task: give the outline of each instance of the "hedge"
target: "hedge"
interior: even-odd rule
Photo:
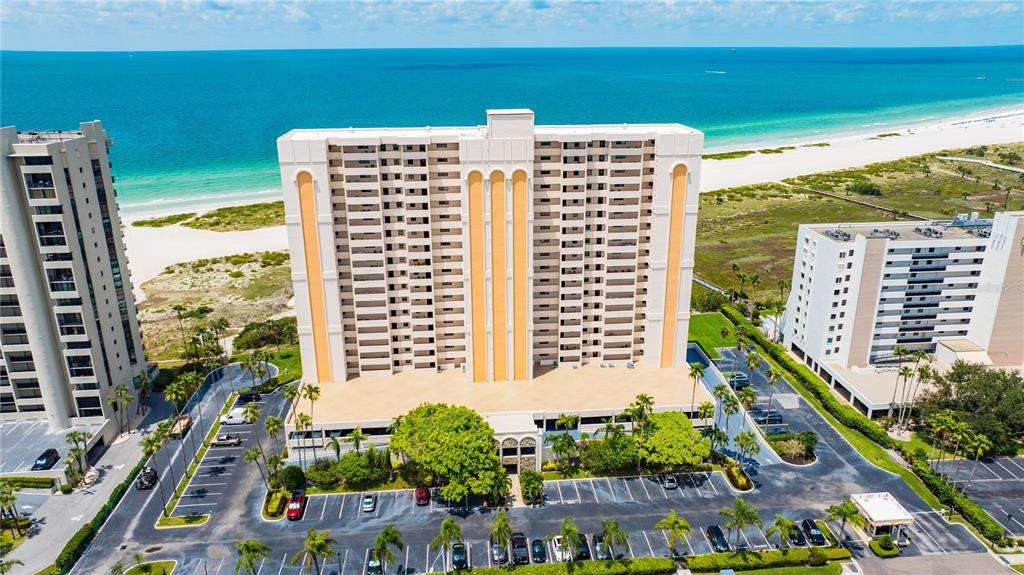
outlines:
[[[781,346],[770,341],[737,310],[730,306],[723,306],[722,313],[735,324],[746,324],[750,329],[751,339],[768,355],[788,372],[792,383],[798,384],[817,399],[829,413],[845,426],[857,431],[883,447],[892,448],[893,442],[884,429],[854,408],[839,402],[824,382],[804,365],[793,360]]]
[[[877,556],[884,559],[896,557],[900,555],[900,548],[895,545],[893,549],[887,550],[882,548],[878,539],[873,539],[869,542],[869,546],[872,552]]]
[[[512,573],[519,575],[664,575],[676,572],[676,564],[673,559],[652,557],[605,561],[586,561],[562,563],[552,563],[499,567],[477,568],[471,569],[468,573],[475,575],[506,575]]]
[[[50,477],[5,477],[0,479],[0,482],[11,485],[13,489],[33,488],[48,489],[52,489],[55,481]]]
[[[739,311],[730,306],[723,306],[722,313],[736,325],[744,324],[750,328],[751,337],[760,348],[788,372],[791,383],[798,384],[815,397],[832,416],[845,426],[857,431],[884,448],[897,449],[907,461],[914,461],[912,454],[908,454],[901,444],[892,440],[882,428],[850,406],[839,403],[825,384],[803,364],[793,361],[781,346],[769,341],[757,328],[753,327]],[[957,492],[945,479],[938,475],[924,462],[917,461],[910,467],[925,485],[942,503],[958,510],[962,516],[992,542],[999,543],[1003,541],[1005,532],[1002,526],[969,498]]]
[[[784,550],[777,550],[754,552],[730,552],[699,555],[685,559],[690,571],[701,572],[718,572],[724,569],[744,570],[815,565],[820,565],[827,561],[845,560],[851,558],[850,550],[843,548],[792,548]]]

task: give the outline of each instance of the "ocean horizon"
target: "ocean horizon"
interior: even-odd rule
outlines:
[[[172,206],[277,197],[279,186],[275,139],[293,128],[448,125],[484,124],[486,108],[532,108],[538,124],[679,122],[705,132],[707,148],[878,129],[1024,103],[1024,46],[957,48],[580,48],[323,50],[179,52],[0,52],[0,123],[23,130],[75,130],[80,121],[100,119],[116,144],[110,150],[122,212],[129,214]]]

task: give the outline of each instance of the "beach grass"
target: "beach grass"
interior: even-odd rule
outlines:
[[[270,202],[224,207],[212,210],[184,223],[186,227],[203,230],[214,231],[242,231],[274,226],[284,225],[284,206],[283,201]]]
[[[790,278],[798,225],[802,223],[880,221],[892,218],[886,212],[850,202],[769,183],[702,193],[700,197],[700,212],[697,225],[697,244],[695,252],[695,271],[697,275],[724,288],[741,288],[730,264],[739,264],[741,273],[759,274],[759,284],[753,288],[748,285],[746,290],[752,300],[781,297],[776,280]]]
[[[197,214],[194,212],[175,214],[159,217],[134,221],[131,225],[135,227],[164,227],[178,224],[194,218]]]

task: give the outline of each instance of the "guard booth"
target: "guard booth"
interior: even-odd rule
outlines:
[[[874,537],[889,533],[900,545],[909,542],[904,529],[915,522],[913,517],[889,492],[878,492],[880,493],[856,494],[852,495],[851,499],[867,522],[866,530],[869,536]]]

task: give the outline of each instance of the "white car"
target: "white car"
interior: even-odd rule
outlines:
[[[223,425],[246,424],[245,416],[245,412],[244,408],[234,408],[228,413],[224,415],[220,418],[220,423]]]
[[[361,508],[364,513],[371,513],[375,511],[377,503],[377,496],[374,494],[367,494],[363,496]]]
[[[567,562],[572,556],[573,549],[567,550],[563,549],[563,540],[561,536],[555,536],[552,540],[552,548],[553,557],[556,562]]]

